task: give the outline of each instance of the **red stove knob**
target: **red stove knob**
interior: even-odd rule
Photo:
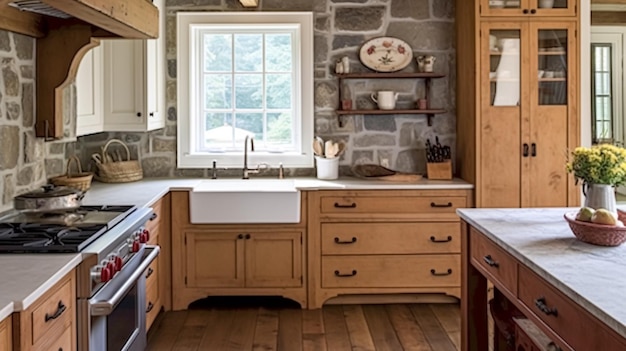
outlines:
[[[116,271],[120,271],[122,269],[123,265],[123,261],[121,257],[117,256],[115,256],[114,261],[116,269]]]
[[[115,264],[113,261],[109,261],[106,265],[106,267],[109,271],[112,277],[116,272],[117,272]]]
[[[134,252],[138,252],[140,248],[140,242],[138,240],[134,240],[132,246],[131,251]]]
[[[100,272],[100,281],[101,283],[105,283],[109,281],[111,278],[111,272],[108,267],[102,267],[101,271]]]
[[[148,242],[150,239],[150,233],[148,229],[144,229],[142,234],[145,236],[145,242]]]

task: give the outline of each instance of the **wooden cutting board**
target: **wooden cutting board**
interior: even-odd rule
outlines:
[[[370,180],[377,180],[399,182],[416,182],[422,179],[422,174],[415,174],[398,172],[379,165],[371,164],[363,164],[361,165],[355,165],[352,169],[355,174],[356,175],[362,178]]]

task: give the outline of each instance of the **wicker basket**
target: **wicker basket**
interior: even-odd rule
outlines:
[[[97,170],[94,176],[96,180],[107,183],[123,183],[137,181],[143,179],[143,173],[140,162],[136,160],[130,160],[130,152],[125,143],[117,139],[111,139],[103,146],[101,154],[95,153],[91,157],[96,163]],[[122,145],[126,152],[126,161],[121,161],[121,154],[116,162],[115,162],[108,152],[109,146],[114,143]]]
[[[69,158],[67,163],[66,170],[66,174],[56,177],[50,179],[51,183],[58,186],[68,186],[82,191],[86,191],[90,188],[93,176],[94,176],[92,172],[83,172],[82,169],[80,159],[74,155]],[[75,163],[76,167],[77,173],[72,173],[71,168],[71,164]]]
[[[574,235],[580,240],[592,244],[603,246],[618,246],[626,241],[626,226],[616,226],[599,224],[575,220],[576,212],[571,212],[564,215]]]

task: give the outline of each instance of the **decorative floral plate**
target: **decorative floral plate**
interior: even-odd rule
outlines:
[[[359,55],[361,61],[366,67],[379,72],[393,72],[401,70],[408,66],[412,61],[413,55],[411,47],[407,43],[400,39],[391,37],[378,37],[365,42],[361,47]]]

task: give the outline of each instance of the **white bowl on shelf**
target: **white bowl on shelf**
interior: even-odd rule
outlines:
[[[490,8],[504,8],[505,4],[505,1],[503,0],[490,0],[489,3]]]

